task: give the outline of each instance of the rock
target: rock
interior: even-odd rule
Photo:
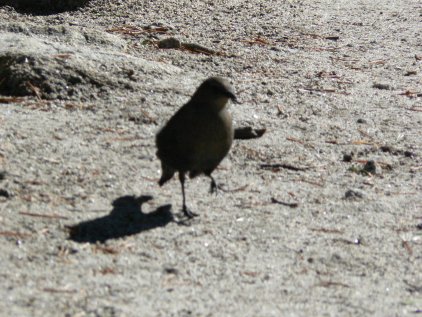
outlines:
[[[345,192],[345,199],[352,200],[356,200],[363,199],[365,197],[365,193],[361,190],[357,189],[350,189]]]
[[[158,42],[158,47],[164,49],[177,49],[181,47],[181,42],[177,39],[173,37],[171,37],[162,40]]]
[[[347,153],[343,155],[343,161],[346,162],[351,162],[353,159],[354,154],[352,151],[351,153]]]
[[[0,188],[0,197],[10,198],[9,197],[11,196],[9,192],[7,190],[3,189]]]
[[[394,88],[390,85],[387,83],[373,83],[372,88],[378,89],[381,90],[393,90]]]
[[[363,174],[364,173],[373,174],[379,174],[380,172],[380,167],[372,160],[368,160],[362,169]]]
[[[79,100],[84,101],[93,100],[113,92],[113,88],[122,87],[133,90],[135,86],[141,83],[121,74],[126,70],[136,70],[136,74],[140,76],[147,73],[154,73],[159,78],[165,75],[179,72],[178,68],[173,66],[145,60],[124,54],[120,52],[124,47],[124,42],[119,37],[102,32],[94,32],[78,27],[51,27],[47,30],[25,25],[21,30],[26,34],[8,32],[0,33],[0,79],[0,94],[8,96],[29,96],[34,95],[42,99]],[[54,38],[41,38],[36,35],[45,33],[54,35]],[[15,24],[7,27],[3,25],[0,29],[17,28]],[[101,49],[97,44],[101,44]]]

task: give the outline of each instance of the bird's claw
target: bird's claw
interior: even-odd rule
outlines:
[[[211,182],[210,189],[210,194],[216,194],[218,193],[218,189],[219,189],[215,182]]]
[[[218,194],[218,190],[219,190],[222,188],[218,185],[217,184],[214,179],[211,179],[210,190],[210,194]]]
[[[192,218],[199,216],[198,214],[193,212],[185,206],[183,208],[183,212],[186,217],[191,219]]]

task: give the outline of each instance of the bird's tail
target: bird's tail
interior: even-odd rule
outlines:
[[[162,175],[158,183],[161,187],[164,184],[174,176],[175,172],[175,170],[167,165],[166,166],[163,162],[162,165]]]

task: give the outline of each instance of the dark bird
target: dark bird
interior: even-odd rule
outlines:
[[[211,174],[227,154],[231,146],[234,135],[231,116],[225,107],[230,99],[235,102],[236,98],[233,89],[227,80],[219,77],[211,77],[204,81],[199,87],[188,102],[179,109],[159,132],[156,137],[157,155],[161,161],[162,173],[159,183],[160,187],[171,179],[176,171],[178,173],[182,191],[183,203],[183,213],[190,218],[198,215],[188,209],[186,205],[185,188],[185,176],[187,172],[191,179],[203,173],[211,179],[211,194],[217,190],[217,185]]]

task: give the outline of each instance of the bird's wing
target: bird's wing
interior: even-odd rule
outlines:
[[[197,129],[197,120],[195,120],[195,115],[192,110],[186,107],[182,107],[169,121],[163,129],[157,134],[156,141],[158,150],[157,153],[158,157],[168,165],[169,165],[177,170],[188,170],[195,158],[194,154],[196,146],[195,130]]]

